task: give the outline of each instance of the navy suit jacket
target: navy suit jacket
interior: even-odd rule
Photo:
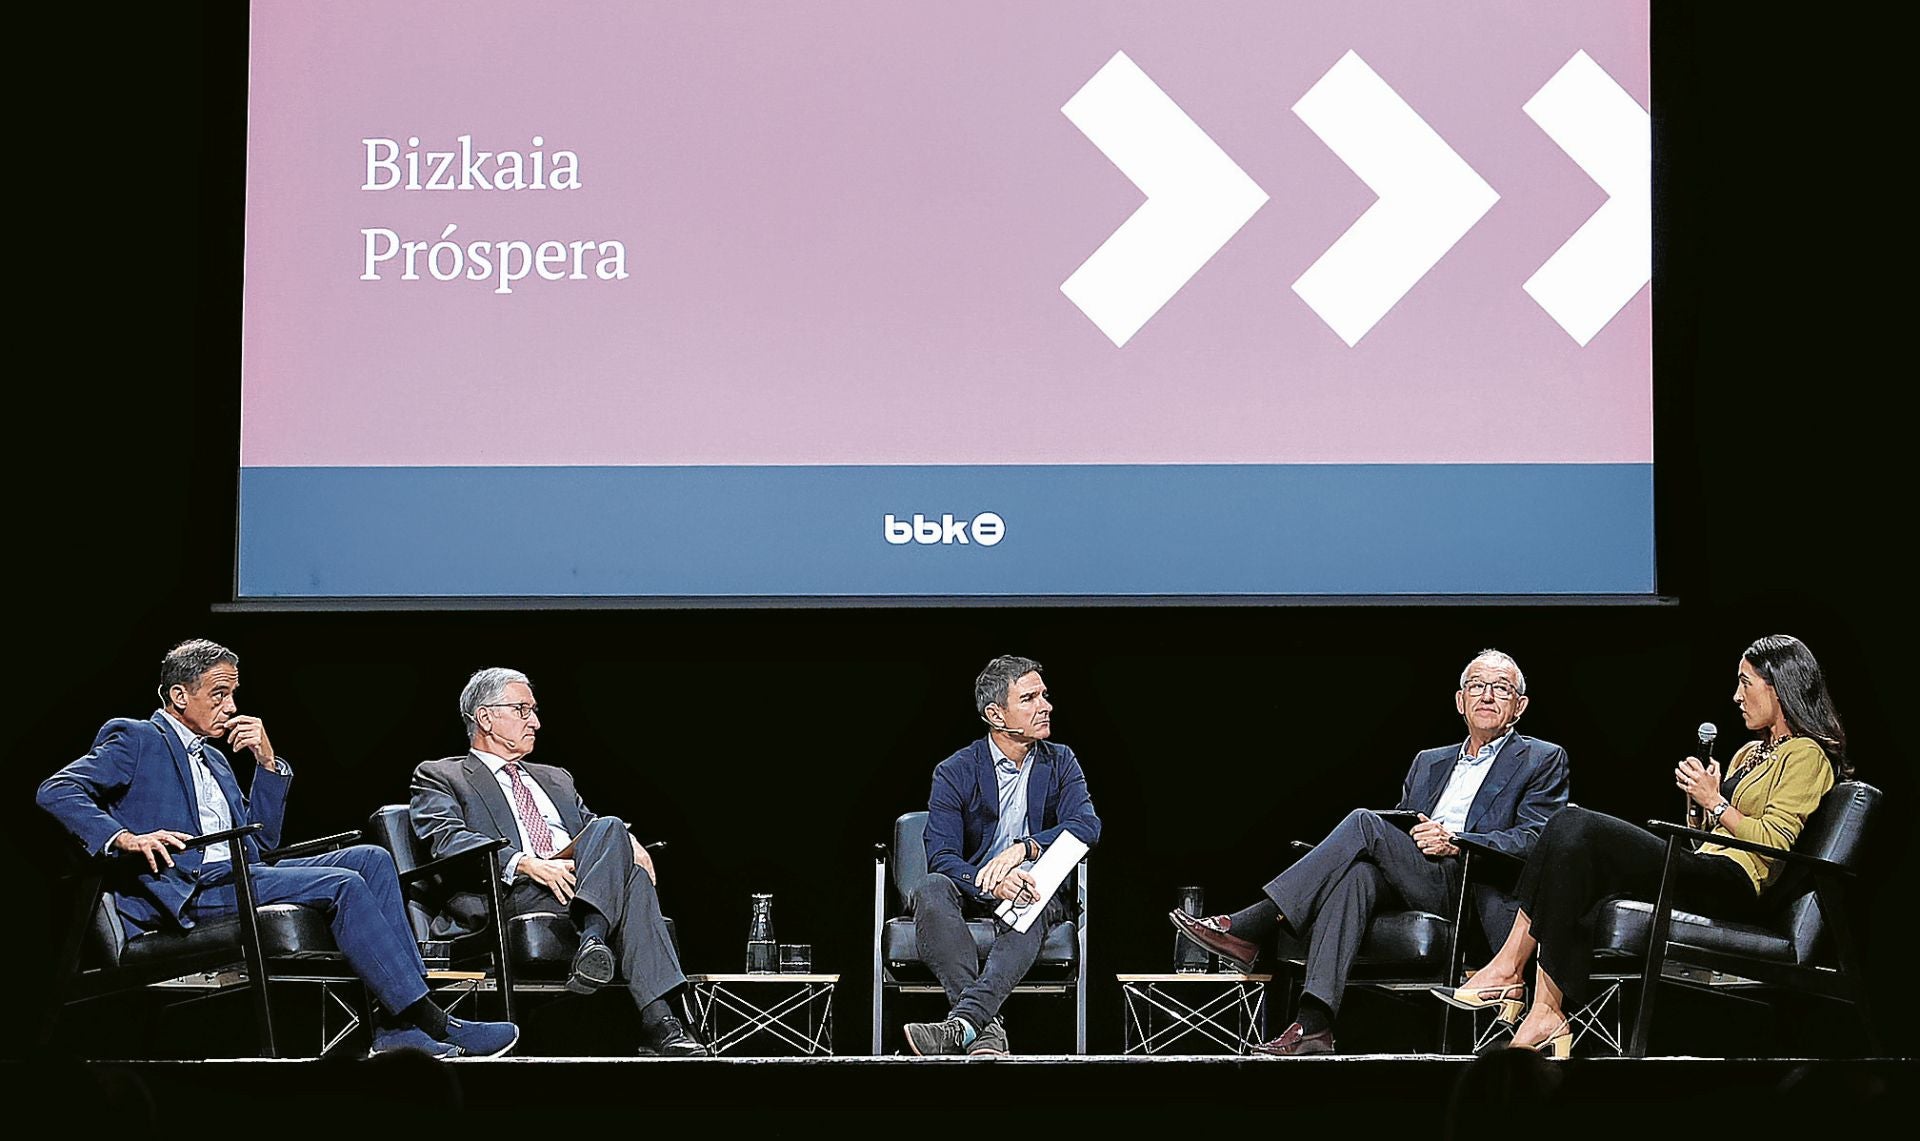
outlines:
[[[89,752],[60,769],[40,785],[35,800],[73,835],[89,855],[101,853],[110,839],[123,829],[138,834],[165,829],[196,836],[201,830],[198,801],[185,748],[163,714],[157,711],[147,720],[113,719],[100,729]],[[198,886],[204,853],[198,848],[173,853],[174,866],[148,872],[144,861],[122,860],[110,883],[120,915],[140,931],[156,930],[167,920],[187,928],[194,924],[181,913]],[[244,840],[243,851],[248,862],[258,862],[262,848],[278,847],[291,772],[277,773],[255,764],[250,796],[242,793],[227,756],[209,739],[203,746],[206,763],[227,799],[234,825],[263,824],[263,831]]]
[[[1551,816],[1567,805],[1569,796],[1569,766],[1566,750],[1553,743],[1514,732],[1490,763],[1490,769],[1469,808],[1464,827],[1457,835],[1525,860]],[[1406,776],[1398,809],[1421,812],[1431,817],[1461,752],[1458,743],[1417,753]],[[1476,888],[1476,903],[1490,944],[1496,947],[1505,939],[1518,905],[1503,893],[1481,886]]]
[[[967,895],[984,902],[998,902],[976,888],[974,878],[980,867],[998,853],[987,851],[999,822],[998,788],[988,738],[984,737],[943,760],[934,770],[925,838],[928,870],[948,875]],[[1015,835],[1030,835],[1044,847],[1068,830],[1091,848],[1100,840],[1101,823],[1088,794],[1085,776],[1071,748],[1049,741],[1040,741],[1029,752],[1026,764],[1034,766],[1029,778],[1027,826]]]
[[[1491,762],[1492,766],[1470,806],[1461,835],[1489,847],[1525,859],[1550,817],[1569,802],[1569,778],[1567,754],[1559,745],[1514,732]],[[1433,815],[1462,749],[1456,744],[1419,752],[1407,774],[1398,808]]]

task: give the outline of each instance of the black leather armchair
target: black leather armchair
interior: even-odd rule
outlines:
[[[907,913],[907,901],[927,872],[924,836],[928,812],[918,811],[901,815],[895,822],[890,846],[877,845],[874,879],[871,1048],[874,1056],[882,1054],[885,1023],[885,998],[888,993],[940,994],[943,989],[919,958],[913,920]],[[1049,928],[1035,963],[1014,992],[1070,994],[1074,1000],[1075,1052],[1087,1053],[1087,861],[1082,858],[1065,889],[1068,902],[1068,919]],[[991,947],[995,924],[988,918],[968,923],[982,963]]]
[[[141,857],[119,853],[84,857],[70,877],[71,909],[58,960],[56,990],[41,1034],[45,1043],[67,1007],[197,976],[201,986],[172,988],[171,994],[188,993],[174,1005],[244,990],[251,996],[259,1055],[278,1058],[281,1052],[269,993],[273,982],[356,983],[335,945],[325,915],[316,908],[291,904],[255,905],[250,866],[245,860],[235,860],[234,877],[238,906],[235,916],[200,922],[189,930],[162,930],[129,937],[105,883],[120,861]],[[345,832],[263,853],[263,863],[322,852],[359,841],[360,832]],[[263,826],[252,824],[190,838],[185,846],[198,849],[258,834]],[[347,1037],[344,1029],[322,1047],[323,1054]]]
[[[494,856],[507,842],[496,839],[434,859],[412,831],[407,804],[389,804],[377,809],[368,822],[368,834],[392,853],[407,902],[409,918],[429,968],[482,969],[491,974],[490,985],[499,992],[505,1020],[518,1022],[516,994],[565,991],[565,979],[579,943],[578,929],[562,907],[507,916],[502,882],[494,869]],[[432,920],[451,891],[484,883],[487,926],[478,932],[450,939],[437,938],[431,931]],[[680,944],[673,919],[664,918],[676,951]],[[648,844],[655,851],[665,844]]]
[[[1594,941],[1597,975],[1608,958],[1614,960],[1616,977],[1639,978],[1642,991],[1627,1054],[1645,1057],[1660,981],[1736,993],[1767,987],[1812,994],[1850,1005],[1861,1020],[1867,1053],[1877,1048],[1866,1006],[1867,994],[1859,953],[1848,920],[1844,896],[1862,861],[1869,828],[1884,796],[1878,788],[1857,780],[1836,783],[1809,818],[1793,849],[1780,849],[1689,829],[1659,820],[1646,825],[1667,840],[1668,854],[1661,885],[1654,901],[1614,900],[1596,910]],[[1707,841],[1783,860],[1782,877],[1767,891],[1767,914],[1759,922],[1734,922],[1676,910],[1673,906],[1674,855],[1684,842]],[[1619,971],[1622,960],[1638,970]]]

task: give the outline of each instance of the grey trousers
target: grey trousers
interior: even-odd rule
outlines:
[[[1457,875],[1458,859],[1426,857],[1407,833],[1368,810],[1354,810],[1317,846],[1264,887],[1265,894],[1273,901],[1294,933],[1308,941],[1304,991],[1337,1013],[1350,970],[1384,888],[1406,906],[1446,915],[1452,877]]]
[[[634,861],[628,830],[620,818],[601,816],[588,823],[574,841],[575,902],[592,908],[607,918],[611,945],[620,962],[620,974],[640,1009],[686,981],[666,927],[652,880]],[[512,887],[505,904],[509,915],[566,910],[546,888],[523,879]]]
[[[989,1023],[1033,964],[1051,926],[1064,920],[1067,912],[1057,894],[1048,904],[1045,914],[1022,933],[993,918],[995,935],[983,965],[967,919],[992,916],[992,910],[963,893],[951,878],[941,873],[929,873],[913,891],[911,906],[919,955],[939,980],[949,1002],[949,1017],[963,1017],[978,1030]]]

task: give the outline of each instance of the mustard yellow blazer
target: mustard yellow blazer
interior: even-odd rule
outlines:
[[[1822,747],[1809,737],[1793,737],[1741,775],[1731,797],[1733,807],[1744,817],[1735,830],[1721,826],[1713,830],[1742,840],[1791,849],[1809,816],[1835,782],[1834,769]],[[1701,853],[1720,855],[1737,862],[1754,882],[1756,893],[1762,892],[1778,873],[1780,861],[1706,842],[1697,850]],[[1742,747],[1729,762],[1726,771],[1735,771],[1761,744],[1755,740]]]

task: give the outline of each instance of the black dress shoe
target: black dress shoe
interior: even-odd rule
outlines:
[[[580,994],[592,993],[612,981],[615,975],[615,960],[610,947],[597,936],[583,936],[573,959],[566,985],[568,991]]]
[[[677,1057],[711,1057],[711,1051],[691,1035],[677,1019],[670,1016],[661,1021],[646,1041],[638,1048],[637,1053],[642,1056]]]

